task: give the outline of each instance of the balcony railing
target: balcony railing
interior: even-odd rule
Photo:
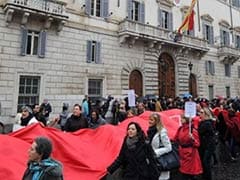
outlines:
[[[221,46],[219,47],[218,48],[218,55],[234,55],[239,56],[240,54],[240,50],[239,49],[226,46]]]
[[[41,12],[48,13],[56,15],[64,15],[64,4],[65,3],[54,0],[3,0],[3,5],[4,7],[9,6],[13,6],[17,8],[24,8],[32,10],[40,11]]]
[[[218,47],[218,49],[217,54],[220,60],[221,61],[225,63],[230,63],[232,64],[239,60],[240,56],[240,51],[239,49],[228,46],[222,46]]]
[[[188,36],[184,36],[186,35],[181,36],[181,40],[175,41],[174,38],[176,35],[176,33],[174,33],[168,30],[145,24],[144,24],[129,20],[125,20],[120,23],[119,30],[119,36],[130,35],[140,38],[143,38],[148,40],[151,41],[151,40],[160,42],[164,42],[170,44],[174,44],[178,46],[183,46],[195,49],[200,49],[204,51],[208,51],[207,45],[207,41],[204,40],[199,38]]]

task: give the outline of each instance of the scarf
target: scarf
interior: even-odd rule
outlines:
[[[136,143],[139,141],[137,136],[131,138],[129,137],[127,137],[126,142],[128,149],[132,149],[131,150],[136,148]]]
[[[21,117],[21,124],[19,125],[23,126],[27,126],[28,122],[33,118],[33,116],[30,112],[29,115],[29,116],[25,118]]]
[[[156,127],[157,126],[151,126],[153,127],[149,127],[149,129],[147,131],[148,138],[150,142],[151,143],[154,136],[158,131]]]
[[[32,179],[33,180],[39,180],[43,173],[45,168],[51,166],[57,166],[59,165],[55,162],[51,160],[53,159],[47,158],[49,159],[45,159],[40,162],[41,163],[35,162],[30,163],[29,168],[31,173],[33,174]]]

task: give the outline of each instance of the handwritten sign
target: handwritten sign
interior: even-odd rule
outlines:
[[[129,91],[128,89],[128,101],[129,107],[135,107],[135,103],[136,105],[135,100],[135,93],[134,89],[130,89]]]
[[[192,118],[196,116],[196,103],[192,101],[187,101],[185,104],[185,117],[187,117]]]

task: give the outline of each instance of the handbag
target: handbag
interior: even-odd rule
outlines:
[[[177,144],[172,143],[172,151],[169,152],[164,154],[159,157],[157,157],[158,166],[159,166],[162,171],[169,171],[174,169],[178,169],[180,166],[180,161],[179,157]]]

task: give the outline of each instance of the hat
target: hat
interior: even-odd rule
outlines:
[[[33,113],[31,108],[28,106],[22,106],[21,110],[24,111],[28,111],[31,115]]]

